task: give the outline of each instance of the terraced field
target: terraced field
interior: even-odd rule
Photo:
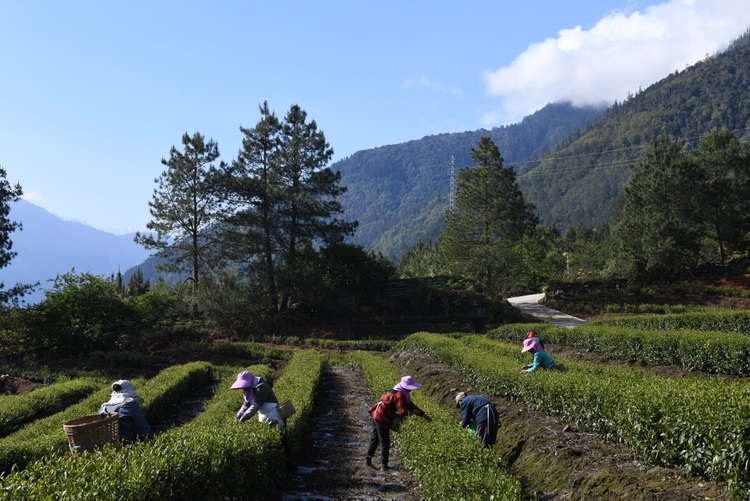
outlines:
[[[744,467],[750,447],[750,402],[744,368],[718,377],[715,369],[702,370],[614,356],[609,351],[609,330],[623,327],[587,325],[587,339],[601,339],[585,350],[552,329],[547,350],[571,369],[566,373],[520,374],[519,367],[528,361],[518,348],[528,325],[506,325],[484,335],[418,333],[371,352],[373,344],[346,343],[346,347],[283,347],[250,343],[190,345],[189,349],[175,349],[171,361],[162,352],[152,366],[114,368],[129,371],[147,401],[147,417],[158,432],[155,440],[117,451],[111,448],[75,459],[67,450],[62,421],[93,412],[108,396],[108,384],[114,372],[91,378],[82,390],[91,394],[50,416],[14,413],[13,430],[0,440],[1,499],[367,499],[580,499],[730,499],[748,496],[748,473]],[[366,467],[364,458],[370,427],[366,408],[405,373],[413,376],[425,386],[411,396],[434,420],[409,419],[394,437],[393,471],[382,472]],[[288,420],[290,456],[286,457],[278,430],[253,421],[237,426],[230,423],[242,397],[228,388],[237,372],[245,367],[271,380],[280,399],[291,398],[298,412]],[[502,416],[498,444],[487,450],[457,425],[458,412],[453,406],[454,392],[467,389],[493,398]],[[701,343],[681,354],[697,363],[703,357],[712,361],[711,367],[735,366],[721,351],[722,344]],[[641,328],[640,343],[653,334]],[[716,408],[722,408],[722,419],[716,420]],[[3,397],[20,401],[24,394]],[[45,384],[26,395],[44,390]]]

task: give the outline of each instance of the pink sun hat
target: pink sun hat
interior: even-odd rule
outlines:
[[[525,352],[529,351],[536,352],[539,346],[539,343],[533,338],[529,338],[525,340],[524,340],[523,344],[522,353]]]
[[[407,390],[414,390],[422,387],[421,383],[416,382],[412,376],[403,376],[399,384],[401,387]]]
[[[232,385],[229,389],[242,389],[251,388],[257,386],[258,382],[260,381],[260,377],[254,376],[251,372],[247,371],[243,371],[238,374],[236,381]]]

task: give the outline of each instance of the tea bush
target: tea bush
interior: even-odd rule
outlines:
[[[708,478],[727,481],[744,495],[750,494],[750,477],[746,466],[750,458],[750,436],[747,432],[747,423],[750,418],[750,387],[743,381],[702,377],[690,378],[674,378],[660,377],[639,369],[566,361],[569,372],[550,371],[524,375],[519,369],[528,358],[521,354],[518,346],[492,341],[480,336],[464,336],[458,339],[432,334],[414,334],[402,342],[401,348],[419,350],[452,365],[480,388],[494,395],[506,397],[598,433],[607,439],[622,442],[647,461],[663,465],[684,467],[690,472]],[[717,409],[721,410],[721,419],[717,418]]]
[[[404,464],[418,483],[420,493],[425,500],[459,499],[464,500],[505,500],[522,499],[520,481],[508,473],[501,459],[493,449],[483,449],[479,440],[474,439],[458,426],[456,416],[439,404],[416,391],[412,396],[416,404],[432,417],[433,421],[429,423],[422,419],[413,417],[405,420],[399,432],[391,434],[392,440],[400,452]],[[401,377],[385,359],[357,351],[348,358],[361,367],[373,389],[373,402],[379,397],[384,389],[391,388]]]
[[[68,440],[61,424],[70,420],[97,413],[102,403],[109,400],[111,393],[110,382],[102,381],[98,390],[82,401],[48,417],[34,421],[15,432],[0,440],[0,473],[8,473],[12,468],[23,469],[29,463],[44,457],[69,454]],[[185,396],[193,392],[195,384],[209,384],[211,377],[211,365],[205,362],[193,362],[183,365],[169,367],[150,380],[136,379],[132,380],[137,390],[144,398],[143,410],[148,420],[157,420],[165,410],[170,409]]]
[[[233,424],[233,418],[242,401],[242,392],[229,388],[240,368],[220,367],[214,369],[222,381],[202,414],[188,424],[161,434],[152,440],[119,450],[109,447],[93,454],[87,453],[79,457],[57,456],[36,462],[23,471],[12,473],[0,481],[0,492],[19,500],[44,499],[70,499],[91,500],[108,499],[131,500],[196,499],[236,499],[259,500],[269,499],[283,477],[285,458],[280,434],[277,428],[260,423],[255,418],[239,424]],[[291,398],[298,412],[288,421],[288,433],[293,437],[304,431],[312,415],[312,403],[319,379],[321,359],[317,352],[299,352],[293,354],[282,375],[274,384],[274,391],[280,400]],[[248,370],[261,377],[272,379],[274,372],[265,366],[253,366]]]
[[[24,424],[60,411],[66,407],[81,400],[101,386],[91,379],[74,379],[76,380],[65,381],[41,387],[27,394],[21,395],[6,395],[0,396],[0,437],[4,437],[20,428]]]
[[[641,328],[598,323],[580,326],[573,329],[548,325],[511,325],[501,327],[487,334],[487,338],[506,341],[518,341],[518,347],[530,328],[546,342],[579,348],[589,352],[595,352],[611,358],[633,362],[640,362],[657,365],[675,365],[685,369],[713,373],[743,376],[750,376],[750,337],[731,332],[715,332],[702,329],[681,329],[645,330]]]

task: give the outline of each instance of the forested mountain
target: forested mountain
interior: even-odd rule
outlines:
[[[400,144],[384,146],[358,152],[333,164],[330,168],[341,171],[343,185],[349,189],[340,199],[346,219],[360,221],[353,242],[367,249],[379,251],[395,260],[407,249],[419,241],[434,239],[443,227],[445,211],[448,207],[451,181],[451,157],[457,175],[459,168],[473,165],[468,152],[476,146],[482,136],[489,135],[500,149],[506,166],[513,165],[517,173],[523,173],[533,165],[530,161],[539,159],[573,131],[583,126],[601,114],[602,109],[576,108],[569,104],[551,104],[517,124],[492,129],[434,135]]]
[[[527,200],[536,205],[538,215],[544,224],[555,223],[560,228],[582,223],[591,226],[610,220],[612,205],[628,178],[631,164],[639,162],[650,141],[663,132],[677,139],[688,148],[696,145],[699,139],[715,128],[728,128],[744,140],[750,136],[750,31],[735,42],[725,51],[669,76],[628,98],[625,102],[615,104],[585,130],[570,136],[560,148],[550,154],[537,166],[518,178],[519,184]]]

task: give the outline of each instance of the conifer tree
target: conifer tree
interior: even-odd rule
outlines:
[[[186,133],[182,136],[183,152],[172,146],[169,158],[160,161],[167,168],[155,181],[158,185],[149,204],[152,219],[146,226],[155,234],[136,234],[135,241],[148,249],[156,249],[158,256],[164,258],[166,262],[158,267],[165,271],[190,273],[193,293],[197,290],[200,276],[205,269],[210,269],[215,263],[215,246],[210,229],[217,222],[221,209],[221,203],[213,187],[212,175],[213,163],[219,156],[218,145],[212,140],[206,141],[203,135],[196,131],[192,137]]]
[[[236,160],[230,165],[222,165],[218,179],[230,210],[224,221],[223,239],[226,248],[239,244],[242,255],[229,252],[233,259],[242,262],[243,269],[265,290],[268,309],[275,311],[286,309],[292,299],[305,298],[311,287],[310,283],[319,255],[319,246],[339,242],[352,233],[356,223],[346,222],[336,217],[343,211],[337,197],[346,190],[340,184],[340,173],[332,171],[326,166],[334,153],[314,120],[308,122],[306,112],[294,104],[281,122],[269,109],[266,102],[260,108],[261,118],[253,129],[243,129],[243,146]]]
[[[21,186],[18,183],[14,186],[7,182],[6,171],[0,166],[0,269],[8,266],[12,260],[17,254],[13,249],[11,236],[14,231],[18,230],[22,230],[22,223],[10,220],[11,203],[17,201],[23,193]],[[5,284],[0,282],[0,304],[5,304],[14,301],[28,292],[34,287],[30,285],[16,284],[9,289],[5,289]]]
[[[722,265],[726,262],[729,251],[734,250],[747,252],[750,233],[750,152],[746,145],[742,145],[734,133],[726,129],[716,129],[701,140],[696,150],[692,152],[691,159],[696,163],[700,173],[700,186],[695,195],[701,207],[698,213],[699,218],[705,225],[706,234],[715,243],[719,259]]]
[[[535,227],[537,219],[533,212],[533,206],[526,202],[517,184],[513,167],[505,167],[499,149],[488,135],[480,139],[478,146],[469,152],[476,166],[459,170],[454,211],[446,213],[446,226],[440,238],[442,247],[446,255],[447,265],[453,274],[468,276],[485,287],[489,292],[502,293],[507,290],[513,280],[510,271],[516,268],[519,257],[514,248],[527,231]]]
[[[643,160],[632,167],[629,179],[622,192],[622,213],[614,233],[629,267],[629,273],[637,277],[668,278],[698,263],[700,252],[700,235],[703,229],[695,222],[700,208],[696,195],[700,187],[700,175],[694,162],[689,161],[682,152],[679,144],[665,134],[652,141]]]
[[[356,223],[347,222],[337,217],[343,210],[337,198],[347,190],[340,185],[341,175],[326,166],[333,154],[333,150],[326,140],[323,132],[318,130],[316,120],[307,121],[307,113],[294,103],[286,114],[282,128],[279,170],[284,192],[284,202],[280,208],[280,218],[283,237],[280,249],[282,267],[280,285],[281,292],[280,309],[286,309],[293,295],[304,297],[306,287],[306,277],[310,276],[310,267],[317,258],[316,246],[342,242],[344,237],[353,233]]]
[[[253,128],[240,127],[243,136],[241,148],[236,159],[229,164],[222,163],[217,178],[217,186],[223,195],[228,209],[222,224],[222,250],[231,261],[241,263],[243,270],[253,284],[258,285],[265,293],[265,303],[269,311],[276,311],[278,307],[277,274],[277,261],[281,240],[279,208],[282,202],[282,185],[278,170],[281,123],[265,101],[259,108],[261,118]]]

